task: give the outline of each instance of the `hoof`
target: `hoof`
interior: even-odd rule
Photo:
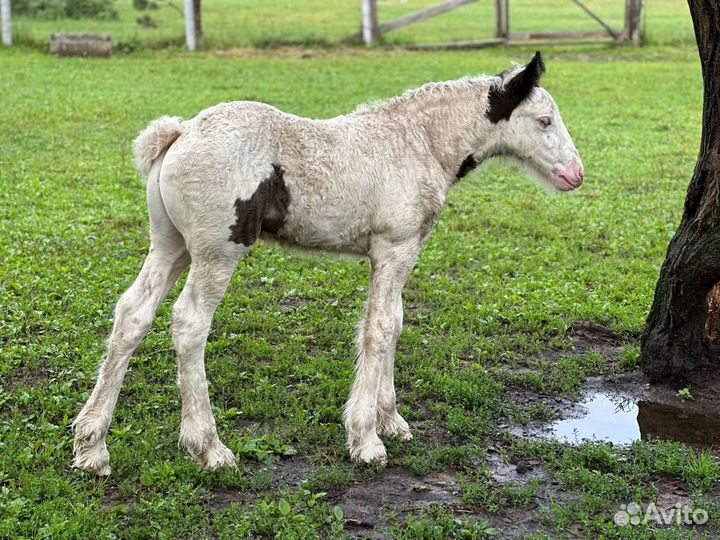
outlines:
[[[110,456],[104,440],[89,445],[86,441],[76,439],[75,444],[75,454],[72,467],[94,473],[99,476],[108,476],[111,472],[110,463]]]
[[[382,418],[378,423],[378,434],[396,439],[404,442],[412,440],[413,436],[408,424],[399,413],[395,412],[393,415]]]
[[[214,471],[221,468],[236,468],[236,459],[232,451],[220,442],[218,441],[214,447],[205,454],[204,459],[203,468],[210,471]]]
[[[369,464],[376,463],[385,463],[387,459],[387,455],[386,450],[383,444],[377,436],[364,444],[358,445],[351,444],[350,449],[350,453],[353,460]]]

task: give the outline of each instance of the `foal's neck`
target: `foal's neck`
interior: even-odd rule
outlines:
[[[469,156],[491,156],[498,143],[497,136],[485,114],[490,81],[479,78],[445,83],[416,91],[397,104],[397,112],[409,129],[420,136],[427,151],[442,168],[449,184],[455,183],[458,174]]]

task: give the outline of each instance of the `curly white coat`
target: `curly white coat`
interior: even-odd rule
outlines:
[[[394,350],[403,324],[401,291],[416,262],[421,247],[444,206],[448,190],[470,168],[495,155],[514,156],[546,184],[564,192],[582,184],[583,167],[550,93],[534,85],[515,100],[501,118],[508,94],[515,91],[525,70],[544,70],[539,54],[528,67],[518,66],[499,76],[466,78],[444,83],[433,83],[383,103],[364,106],[350,114],[327,120],[311,120],[287,114],[265,104],[250,102],[225,103],[207,109],[190,121],[166,117],[152,123],[135,141],[137,167],[146,179],[151,231],[151,249],[138,278],[118,302],[107,354],[93,392],[75,422],[75,466],[103,475],[111,472],[105,438],[130,356],[148,330],[158,306],[181,273],[190,265],[188,281],[174,307],[172,324],[179,365],[178,381],[183,401],[180,441],[205,469],[234,465],[234,454],[219,440],[210,404],[204,366],[204,349],[213,315],[240,260],[251,246],[229,239],[231,228],[239,224],[236,204],[253,206],[260,185],[278,171],[289,199],[280,228],[261,237],[308,248],[368,255],[372,269],[366,315],[360,325],[355,380],[344,414],[351,457],[367,462],[385,459],[386,450],[378,435],[411,439],[410,427],[397,411],[393,375]]]

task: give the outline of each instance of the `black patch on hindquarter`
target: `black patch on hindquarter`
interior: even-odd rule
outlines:
[[[469,155],[461,164],[456,175],[456,179],[458,180],[464,177],[468,174],[478,166],[477,162],[472,155]]]
[[[268,178],[261,182],[250,199],[245,201],[237,199],[234,205],[236,217],[236,223],[230,226],[231,233],[228,240],[240,244],[251,246],[257,239],[261,231],[265,231],[276,234],[284,224],[290,202],[290,195],[286,187],[283,177],[284,171],[280,165],[272,164],[273,171]]]
[[[487,118],[493,123],[497,123],[501,120],[508,120],[516,107],[532,92],[533,88],[539,86],[540,79],[545,70],[545,66],[540,52],[538,51],[530,62],[516,75],[501,88],[492,88],[489,93],[488,98],[488,108],[486,112]]]

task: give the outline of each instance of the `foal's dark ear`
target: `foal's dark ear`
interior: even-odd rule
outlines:
[[[546,71],[544,62],[540,51],[537,51],[532,59],[526,66],[525,70],[523,71],[523,75],[527,82],[532,86],[539,86],[541,77]]]
[[[490,88],[488,108],[486,115],[491,122],[496,123],[503,119],[507,120],[511,117],[512,112],[522,101],[528,97],[534,87],[539,86],[540,78],[545,72],[545,66],[540,52],[538,51],[533,58],[525,67],[525,68],[504,84],[503,88]]]

